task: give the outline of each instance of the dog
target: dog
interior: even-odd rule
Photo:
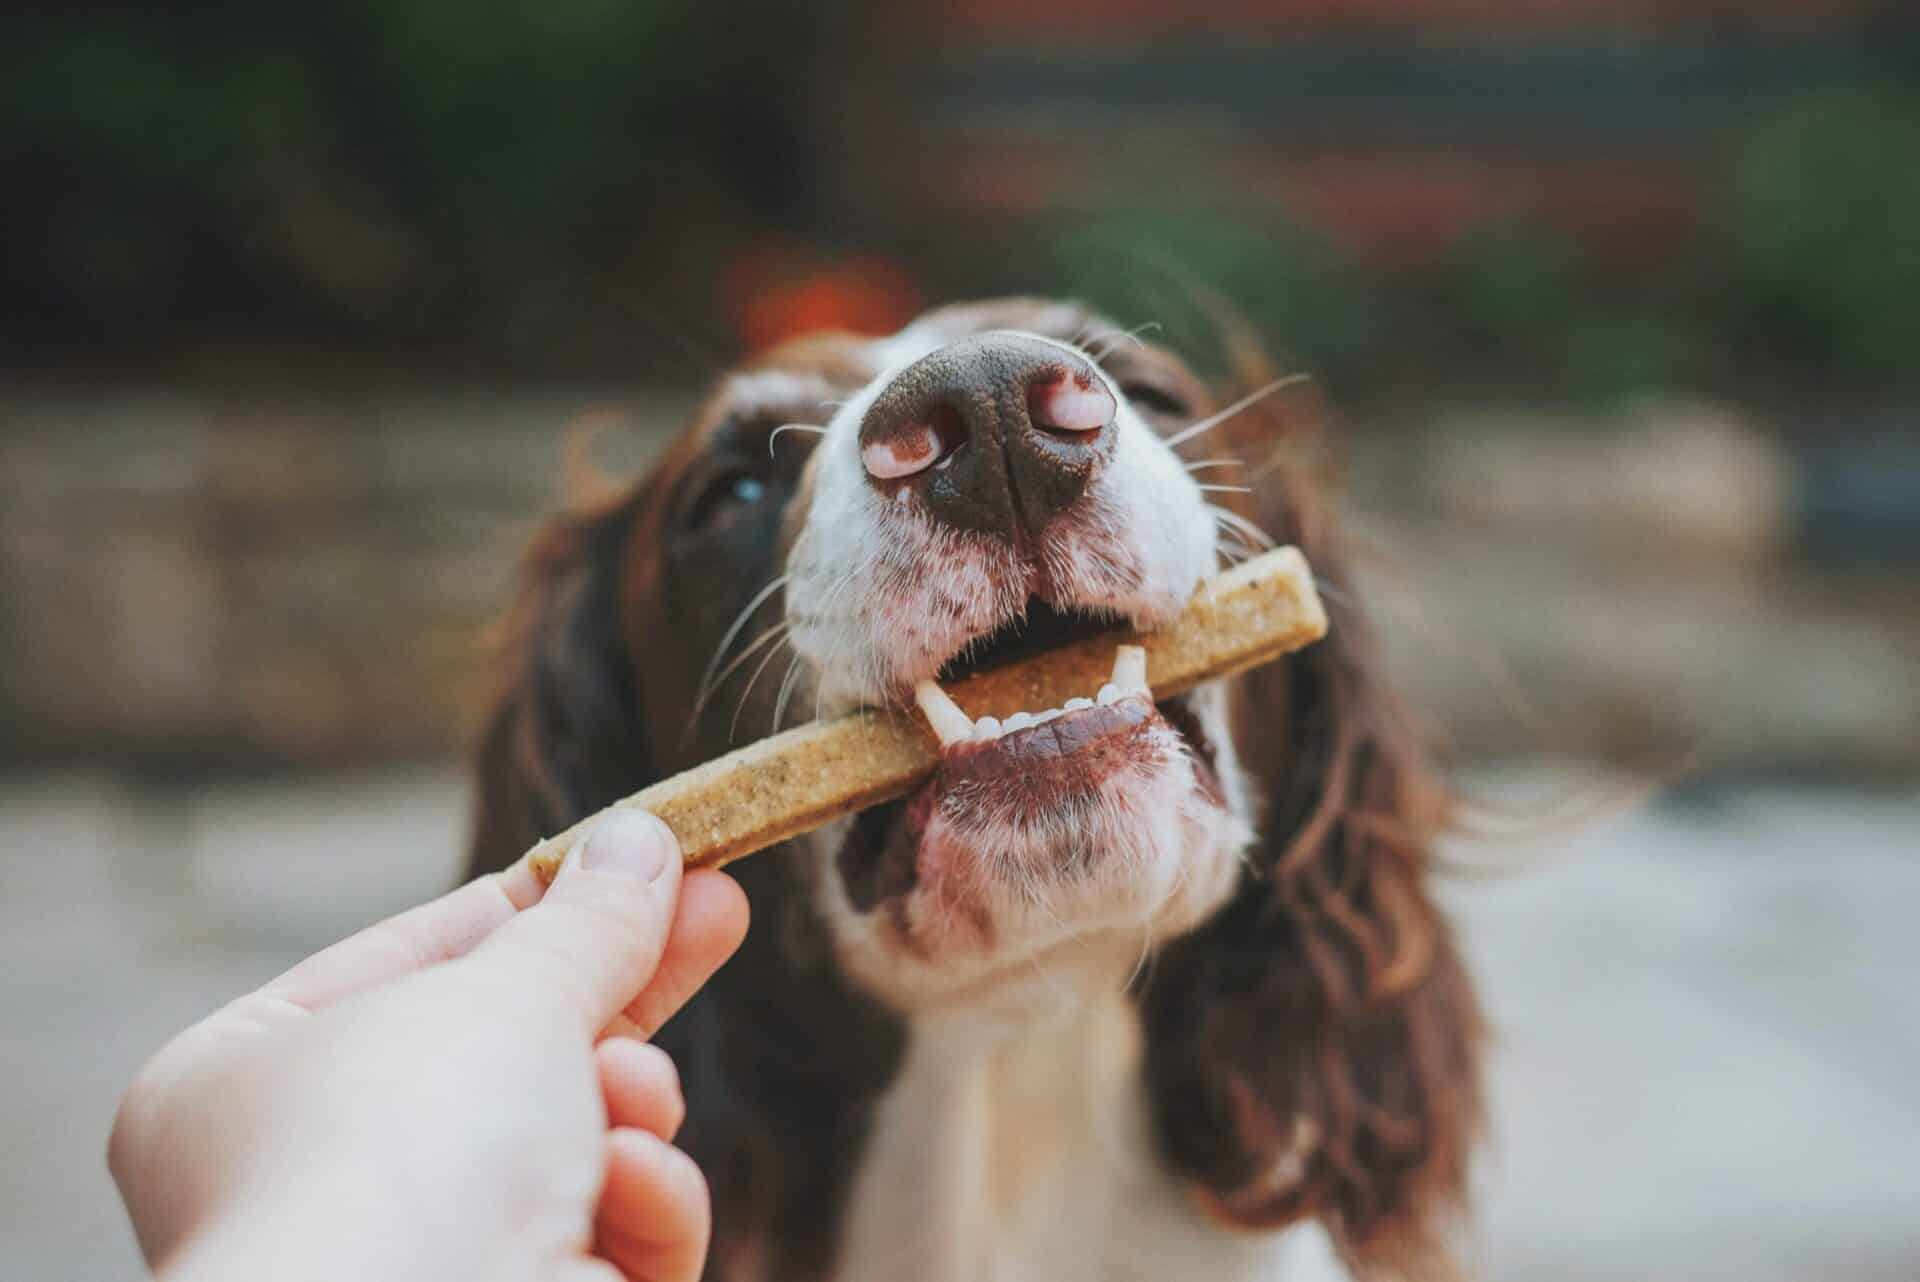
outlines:
[[[1015,298],[937,309],[888,338],[822,334],[787,342],[725,377],[646,476],[552,521],[530,548],[505,689],[481,735],[472,873],[492,871],[604,804],[804,717],[909,706],[916,681],[952,677],[1122,621],[1149,628],[1177,614],[1200,580],[1269,538],[1304,550],[1329,599],[1330,635],[1294,657],[1174,699],[1104,697],[998,724],[981,723],[921,790],[734,865],[755,919],[744,948],[658,1036],[682,1069],[688,1116],[679,1141],[705,1171],[715,1200],[711,1279],[1093,1280],[1450,1276],[1480,1105],[1477,1008],[1468,977],[1426,886],[1429,843],[1448,818],[1448,798],[1391,690],[1347,578],[1313,414],[1253,388],[1270,370],[1244,336],[1228,342],[1230,373],[1208,384],[1176,355],[1074,303]]]

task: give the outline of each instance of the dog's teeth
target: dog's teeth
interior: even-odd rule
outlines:
[[[1123,645],[1116,648],[1110,681],[1126,693],[1146,693],[1148,689],[1146,677],[1146,657],[1144,649],[1138,646]]]
[[[1094,699],[1082,697],[1077,697],[1068,700],[1063,707],[1065,711],[1070,712],[1082,710],[1094,706]]]
[[[1097,693],[1096,700],[1097,704],[1104,706],[1110,705],[1122,698],[1124,693],[1117,684],[1109,682],[1101,687]]]
[[[1033,724],[1037,725],[1044,724],[1063,715],[1063,709],[1050,709],[1036,716],[1034,720]]]
[[[967,739],[973,733],[974,723],[940,687],[935,681],[929,679],[919,682],[915,689],[915,700],[944,747]]]
[[[973,738],[978,741],[990,741],[999,737],[1002,732],[1002,723],[996,718],[988,716],[981,718],[974,723],[973,732]]]
[[[1005,720],[1004,729],[1010,732],[1026,728],[1034,723],[1034,718],[1030,713],[1023,711],[1015,713]]]

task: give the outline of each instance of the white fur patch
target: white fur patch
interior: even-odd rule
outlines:
[[[948,797],[922,838],[922,883],[909,893],[899,914],[855,912],[833,865],[848,825],[825,828],[812,839],[824,912],[848,971],[868,989],[902,1010],[926,1009],[994,985],[1013,991],[1031,983],[1050,988],[1049,972],[1060,959],[1111,948],[1143,966],[1158,943],[1195,927],[1228,897],[1237,874],[1240,854],[1253,839],[1245,787],[1226,731],[1223,688],[1216,684],[1190,695],[1192,708],[1216,749],[1215,765],[1226,806],[1204,797],[1195,782],[1195,765],[1168,727],[1155,730],[1163,757],[1149,767],[1124,770],[1104,781],[1096,798],[1038,824],[996,815],[990,795]]]
[[[1125,958],[1090,954],[1056,967],[1051,990],[1028,987],[1016,1000],[1000,989],[966,1004],[916,1016],[902,1076],[884,1103],[850,1200],[836,1277],[841,1282],[888,1282],[905,1276],[928,1282],[1082,1282],[1330,1282],[1347,1277],[1321,1228],[1309,1222],[1273,1234],[1229,1231],[1206,1217],[1158,1162],[1146,1123],[1139,1022],[1123,992]]]

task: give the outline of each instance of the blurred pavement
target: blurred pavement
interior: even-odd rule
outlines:
[[[1465,860],[1525,863],[1515,875],[1453,878],[1447,888],[1499,1033],[1493,1080],[1496,1140],[1483,1168],[1481,1276],[1495,1281],[1888,1282],[1920,1276],[1920,989],[1911,966],[1912,904],[1920,900],[1920,793],[1740,784],[1692,788],[1639,813],[1590,824],[1572,839],[1478,842],[1459,850]],[[114,1099],[139,1062],[176,1028],[363,922],[429,895],[452,880],[463,830],[464,784],[453,771],[420,770],[147,793],[97,774],[0,783],[0,1004],[9,1090],[0,1099],[0,1275],[107,1282],[139,1273],[101,1158]],[[1568,788],[1568,775],[1480,776],[1488,793],[1534,806]]]

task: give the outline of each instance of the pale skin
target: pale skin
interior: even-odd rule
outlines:
[[[545,894],[525,863],[374,926],[328,949],[181,1033],[145,1066],[120,1102],[108,1156],[144,1256],[162,1282],[224,1282],[228,1279],[522,1279],[557,1282],[696,1282],[707,1250],[711,1208],[701,1172],[671,1141],[685,1111],[674,1064],[646,1040],[736,949],[747,927],[747,900],[733,880],[716,871],[684,874],[674,838],[653,816],[630,811],[595,826]]]

